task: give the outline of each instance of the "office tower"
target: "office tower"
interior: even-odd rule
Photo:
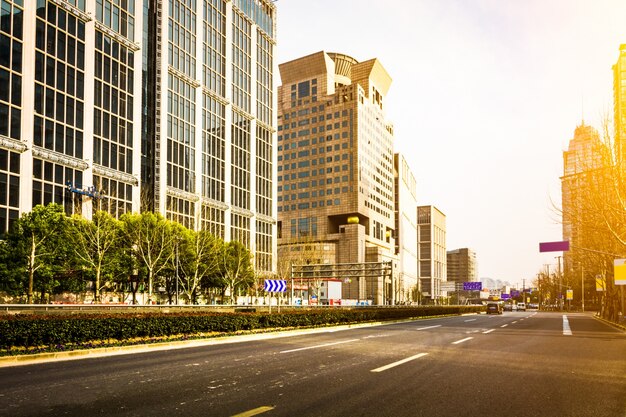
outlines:
[[[416,180],[406,160],[402,154],[396,153],[394,157],[394,192],[395,226],[396,233],[395,240],[395,251],[399,258],[399,265],[396,300],[400,302],[413,302],[418,301],[418,293],[419,289],[417,267],[417,211]]]
[[[615,146],[615,151],[617,159],[623,163],[626,159],[626,44],[621,44],[619,51],[619,56],[616,63],[612,66],[614,77],[613,89],[614,95],[614,124]]]
[[[605,148],[596,129],[583,123],[575,128],[574,136],[569,142],[568,150],[563,152],[563,174],[561,178],[562,212],[562,226],[563,240],[570,241],[570,250],[563,253],[564,260],[563,269],[566,273],[576,270],[580,274],[582,257],[588,256],[579,249],[592,246],[584,240],[593,237],[596,233],[594,226],[584,225],[593,217],[589,214],[597,211],[593,202],[603,197],[597,194],[595,185],[604,182],[603,177],[605,173],[602,156]]]
[[[5,231],[11,221],[35,205],[56,202],[64,205],[67,213],[81,213],[89,218],[93,210],[104,209],[117,216],[130,211],[153,210],[192,229],[204,228],[227,240],[239,240],[255,251],[256,270],[271,271],[275,224],[274,190],[274,115],[273,56],[275,44],[275,6],[268,0],[94,0],[15,0],[2,2],[0,49],[0,81],[9,87],[0,91],[0,177],[6,177],[7,192],[0,196],[0,230]]]
[[[446,268],[447,272],[447,280],[448,282],[452,281],[456,283],[471,282],[477,282],[478,278],[476,254],[472,249],[466,248],[460,248],[451,251],[447,251],[447,264]]]
[[[420,281],[422,299],[424,303],[439,303],[442,296],[441,283],[445,281],[447,276],[446,266],[447,262],[446,245],[446,215],[434,206],[419,206],[417,209],[417,218],[418,234],[417,238],[418,248],[419,277]]]
[[[278,89],[278,229],[280,259],[301,263],[322,263],[335,264],[377,262],[394,258],[393,143],[393,128],[385,118],[384,100],[392,80],[377,58],[360,62],[350,56],[322,51],[279,65],[282,84]],[[391,302],[391,282],[382,283],[383,279],[346,279],[343,284],[343,299],[371,300],[375,304]],[[304,251],[311,255],[302,257]]]

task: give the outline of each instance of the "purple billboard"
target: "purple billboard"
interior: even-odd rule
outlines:
[[[543,242],[539,244],[539,248],[540,252],[546,252],[565,251],[569,251],[569,241],[558,241],[556,242]]]

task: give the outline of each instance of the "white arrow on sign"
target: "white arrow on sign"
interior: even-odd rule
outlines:
[[[264,290],[270,292],[286,292],[286,280],[265,280],[264,283]]]

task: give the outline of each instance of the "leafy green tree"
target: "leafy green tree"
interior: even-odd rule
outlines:
[[[18,265],[20,257],[24,262],[28,278],[27,301],[31,305],[33,301],[35,275],[38,271],[43,281],[49,282],[53,274],[50,268],[58,263],[57,255],[64,249],[66,243],[63,239],[67,225],[67,218],[61,205],[53,203],[46,206],[39,205],[33,208],[32,212],[25,213],[16,221],[13,228],[9,233],[8,240],[15,245],[14,252]]]
[[[208,278],[213,277],[219,272],[220,266],[220,256],[224,247],[224,242],[207,231],[203,230],[197,232],[185,230],[184,236],[180,241],[179,251],[178,255],[179,259],[179,282],[189,302],[193,304],[196,300],[202,281]]]
[[[151,303],[153,299],[153,290],[155,277],[157,276],[170,265],[173,254],[172,250],[174,238],[172,231],[172,222],[165,219],[162,215],[149,212],[145,212],[140,214],[126,213],[121,217],[123,234],[124,238],[132,249],[132,253],[136,260],[145,268],[148,279],[148,298]]]
[[[95,302],[101,302],[101,290],[109,284],[119,261],[119,256],[122,248],[120,244],[121,228],[121,223],[105,211],[97,211],[93,216],[92,220],[88,220],[79,215],[74,215],[71,219],[68,239],[75,254],[82,266],[93,271],[94,277],[94,284]]]
[[[229,290],[230,296],[230,304],[234,303],[234,297],[236,292],[242,288],[248,288],[254,282],[255,276],[252,264],[252,255],[248,249],[239,241],[232,241],[225,244],[220,254],[220,270],[219,275],[225,289]]]

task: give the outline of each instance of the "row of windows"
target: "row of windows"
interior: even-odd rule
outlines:
[[[20,156],[18,153],[9,151],[4,149],[0,149],[0,238],[4,238],[6,231],[10,230],[11,226],[19,217],[19,201],[20,197],[19,176],[21,171],[20,164]]]
[[[225,175],[225,116],[225,107],[222,103],[207,95],[204,95],[203,118],[202,182],[202,195],[218,201],[224,201]]]
[[[33,163],[32,202],[33,206],[40,205],[46,205],[52,202],[64,205],[66,214],[72,214],[81,211],[81,196],[68,190],[67,183],[69,180],[77,188],[82,188],[83,184],[81,171],[77,170],[47,161],[34,158]]]
[[[169,185],[188,192],[195,192],[195,140],[195,89],[188,83],[170,74],[168,78],[169,87],[168,92],[168,109],[167,124],[168,146],[168,172],[167,181]]]
[[[267,124],[272,124],[273,84],[272,72],[273,64],[273,57],[272,53],[273,47],[272,43],[259,32],[257,35],[257,117]]]
[[[309,202],[305,202],[297,204],[286,205],[278,207],[278,212],[286,212],[299,210],[314,209],[319,207],[323,207],[340,206],[341,204],[341,199],[327,199],[329,200],[324,200]]]
[[[85,64],[85,42],[84,23],[78,20],[78,25],[83,29],[77,34],[71,34],[63,31],[61,27],[56,26],[52,23],[37,18],[36,29],[36,48],[41,51],[49,55],[55,56],[59,60],[67,62],[68,65],[74,66],[80,70],[84,70]],[[61,10],[60,14],[65,12]]]
[[[108,27],[131,40],[134,41],[134,0],[96,0],[96,19]]]
[[[231,213],[231,241],[239,241],[244,245],[249,248],[250,242],[250,218],[235,213]]]
[[[272,271],[272,254],[273,250],[272,241],[273,241],[272,234],[272,224],[257,220],[256,223],[256,248],[254,260],[255,260],[255,270],[261,272],[265,271],[267,272]]]
[[[190,77],[195,79],[195,72],[196,64],[195,60],[196,40],[195,34],[196,20],[196,16],[191,5],[187,5],[179,0],[169,0],[170,17],[168,21],[168,51],[169,63],[172,67]]]
[[[232,163],[231,167],[232,177],[232,203],[237,207],[248,209],[250,208],[250,141],[249,122],[244,116],[234,111],[232,114],[233,119],[232,130],[232,144],[231,151]]]
[[[178,222],[187,228],[193,230],[195,227],[195,206],[193,202],[183,199],[167,195],[166,215],[167,219]]]
[[[294,201],[304,199],[313,198],[322,197],[326,195],[338,194],[345,193],[349,192],[349,186],[344,186],[342,187],[335,187],[333,192],[333,188],[329,188],[325,190],[321,190],[307,191],[299,193],[280,195],[278,197],[279,202],[284,201]],[[337,180],[335,183],[339,183]]]
[[[233,103],[237,106],[248,112],[250,111],[251,67],[251,25],[240,13],[233,13],[233,19],[232,68],[232,93]]]
[[[204,16],[203,49],[204,56],[203,63],[203,82],[206,87],[221,96],[225,96],[225,75],[226,70],[225,57],[226,40],[225,42],[225,9],[224,2],[220,0],[204,1]]]
[[[226,238],[225,237],[224,214],[224,210],[209,206],[203,205],[201,209],[201,225],[202,229],[207,231],[213,235],[222,239]]]
[[[133,161],[133,151],[131,147],[122,146],[116,143],[105,140],[94,136],[93,143],[93,152],[94,162],[103,166],[108,167],[123,172],[132,173]]]
[[[33,140],[35,145],[61,153],[79,158],[83,158],[83,133],[82,131],[55,121],[50,119],[45,119],[36,115],[34,119],[34,125]]]
[[[123,214],[132,212],[132,185],[122,182],[95,175],[94,176],[94,187],[101,192],[101,198],[93,200],[94,210],[102,210],[107,212],[113,216],[119,219]]]
[[[133,123],[117,116],[102,111],[96,108],[94,111],[94,135],[99,136],[110,141],[118,143],[123,146],[133,147],[133,137],[132,133],[133,127]]]

